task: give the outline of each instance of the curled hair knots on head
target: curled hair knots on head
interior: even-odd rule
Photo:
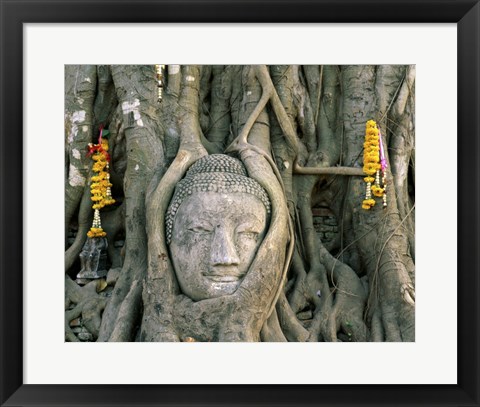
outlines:
[[[173,197],[167,210],[165,219],[166,237],[167,244],[170,244],[171,240],[174,218],[181,204],[185,198],[195,192],[240,193],[248,193],[257,197],[264,205],[268,214],[270,214],[271,208],[270,200],[266,192],[260,184],[253,179],[248,177],[247,172],[242,162],[235,158],[222,154],[211,154],[203,157],[194,163],[187,172],[184,178],[177,184]]]

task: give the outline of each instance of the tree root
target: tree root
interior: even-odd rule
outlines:
[[[292,269],[295,274],[293,288],[292,292],[289,296],[289,303],[292,310],[295,314],[299,312],[307,306],[309,302],[308,290],[306,286],[306,282],[307,274],[304,267],[300,256],[297,249],[295,251],[292,260]]]
[[[141,341],[176,341],[180,340],[172,321],[173,305],[178,288],[173,268],[168,253],[164,230],[165,226],[164,215],[169,203],[175,187],[190,166],[196,161],[208,153],[202,144],[200,137],[201,131],[198,116],[198,91],[199,71],[197,67],[191,67],[185,66],[182,71],[182,87],[179,98],[178,111],[181,121],[179,125],[181,136],[179,149],[175,158],[156,187],[147,199],[146,206],[148,245],[148,261],[147,282],[144,286],[143,293],[144,317],[141,327]]]
[[[279,320],[284,334],[288,341],[295,342],[305,342],[310,335],[308,331],[300,324],[294,312],[290,306],[285,296],[285,292],[282,292],[278,299],[276,307]]]
[[[85,327],[92,335],[94,340],[97,340],[102,319],[102,314],[108,302],[107,298],[96,293],[101,287],[98,285],[101,284],[100,280],[96,280],[92,281],[83,287],[79,286],[67,276],[65,276],[65,288],[66,296],[65,305],[67,309],[72,303],[76,304],[74,308],[65,312],[65,341],[70,342],[79,341],[70,327],[70,323],[74,318],[82,317],[82,322]]]
[[[330,276],[335,288],[335,301],[330,318],[330,322],[333,326],[330,328],[330,332],[335,331],[335,336],[341,327],[344,333],[353,341],[359,341],[363,342],[368,340],[369,332],[365,324],[363,315],[367,299],[367,294],[360,280],[357,275],[350,267],[336,259],[321,245],[320,248],[320,254],[322,261],[330,271]]]
[[[363,176],[365,175],[362,168],[348,167],[303,167],[296,163],[294,165],[294,173],[301,175],[334,175],[357,176]]]
[[[89,166],[90,160],[85,154],[88,143],[92,142],[94,132],[93,125],[93,109],[97,80],[97,69],[95,65],[66,65],[65,70],[66,77],[75,77],[74,81],[67,82],[72,86],[71,90],[66,83],[65,104],[65,114],[66,118],[65,127],[65,132],[69,140],[66,161],[66,177],[69,181],[65,183],[65,233],[70,223],[71,219],[75,212],[79,203],[82,199],[82,193],[87,182],[87,176],[89,172]]]
[[[92,219],[93,218],[91,208],[90,189],[87,182],[87,184],[84,189],[84,192],[81,200],[78,218],[78,228],[74,243],[65,251],[65,273],[69,270],[78,257],[82,249],[87,237],[87,233],[90,227]]]
[[[133,341],[137,331],[136,327],[138,324],[140,318],[142,290],[142,281],[134,280],[127,294],[121,304],[116,318],[116,322],[113,330],[109,338],[109,341],[114,342],[118,342]]]
[[[260,335],[262,342],[287,342],[287,339],[282,331],[277,313],[274,309],[270,317],[266,321],[261,330]]]
[[[89,187],[69,189],[68,166],[72,162],[76,170],[83,170],[78,154],[99,122],[91,110],[113,122],[124,138],[116,150],[111,143],[111,152],[118,169],[118,185],[125,184],[125,199],[120,209],[105,212],[102,222],[109,239],[109,256],[115,268],[123,267],[110,300],[97,292],[96,281],[81,287],[65,275],[65,337],[68,342],[80,340],[70,326],[71,320],[79,317],[94,339],[117,341],[261,340],[266,341],[414,341],[414,224],[411,162],[414,158],[414,68],[395,66],[306,67],[261,65],[250,67],[223,67],[169,66],[169,76],[162,103],[158,103],[152,65],[131,68],[111,67],[116,83],[112,84],[107,71],[98,74],[98,86],[84,82],[85,90],[97,98],[84,104],[87,119],[74,143],[68,141],[66,152],[66,227],[78,208],[78,232],[74,242],[65,252],[65,270],[70,272],[84,244],[92,216]],[[237,154],[244,163],[250,176],[260,182],[273,198],[272,226],[238,292],[227,298],[193,302],[180,293],[164,236],[164,215],[176,185],[191,165],[206,153],[221,153],[229,142],[226,152]],[[374,208],[367,213],[359,209],[366,185],[361,181],[361,135],[366,117],[375,119],[384,127],[390,168],[388,209]],[[313,224],[312,205],[328,205],[342,223],[339,231],[338,258],[333,257],[320,240]],[[66,129],[69,136],[75,124],[73,112],[81,109],[76,92],[66,108]],[[122,226],[126,231],[125,262],[112,243]],[[125,114],[124,102],[141,113],[140,126],[133,112]],[[279,271],[270,279],[264,265]],[[330,175],[348,176],[348,182],[344,182]],[[75,70],[65,74],[75,81]],[[127,216],[120,216],[124,208],[128,210]],[[290,262],[289,282],[285,282]]]

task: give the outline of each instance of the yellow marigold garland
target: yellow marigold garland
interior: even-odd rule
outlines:
[[[108,153],[109,146],[108,141],[105,137],[109,132],[100,128],[99,144],[89,144],[89,150],[88,155],[91,155],[94,163],[92,169],[96,174],[91,177],[91,200],[93,201],[94,217],[92,226],[87,234],[88,238],[102,237],[106,237],[106,232],[102,229],[100,215],[100,209],[116,202],[112,197],[111,192],[112,183],[110,183],[109,166],[110,157]]]
[[[372,192],[375,197],[379,197],[383,198],[383,207],[387,207],[386,192],[386,169],[387,165],[382,143],[380,131],[375,121],[369,120],[366,124],[365,140],[364,145],[364,162],[363,171],[367,176],[363,179],[366,183],[366,193],[365,198],[362,203],[362,208],[368,210],[375,205],[375,201],[372,197]],[[380,182],[380,173],[382,173],[382,182]]]
[[[158,99],[159,103],[162,99],[163,85],[163,72],[165,68],[165,65],[156,64],[155,67],[157,84],[158,92]]]

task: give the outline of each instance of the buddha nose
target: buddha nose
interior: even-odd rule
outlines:
[[[220,265],[238,265],[240,261],[235,246],[233,239],[233,236],[229,233],[222,227],[217,227],[215,231],[211,249],[211,262],[213,266]]]

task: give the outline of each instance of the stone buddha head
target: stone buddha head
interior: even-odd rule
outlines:
[[[271,205],[267,194],[258,182],[249,177],[241,161],[226,155],[214,154],[203,157],[190,167],[185,176],[177,185],[166,214],[166,236],[176,276],[182,293],[193,300],[198,301],[232,294],[238,289],[250,266],[265,235],[269,221]]]

